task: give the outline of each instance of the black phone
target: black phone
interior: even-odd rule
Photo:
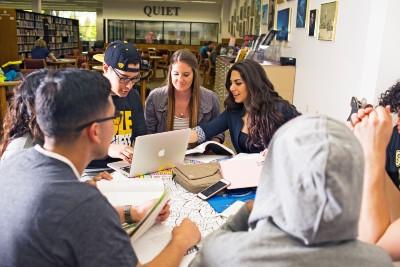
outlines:
[[[221,180],[214,184],[206,188],[197,194],[198,197],[204,200],[206,200],[219,192],[226,188],[230,185],[230,182],[226,180],[222,179]]]

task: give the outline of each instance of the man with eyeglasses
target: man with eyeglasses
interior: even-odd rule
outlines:
[[[115,41],[110,43],[105,52],[104,57],[95,58],[103,62],[103,75],[111,82],[112,99],[116,109],[120,112],[121,116],[113,120],[114,124],[114,135],[108,151],[108,157],[103,159],[99,159],[91,162],[87,168],[86,174],[90,173],[90,170],[97,170],[106,169],[108,163],[122,159],[131,162],[133,153],[132,146],[136,137],[142,135],[146,135],[146,128],[143,109],[138,91],[133,89],[134,85],[140,81],[140,56],[133,44],[121,41]]]
[[[110,93],[110,84],[107,79],[96,73],[87,70],[67,69],[48,74],[42,82],[36,93],[35,106],[37,122],[44,135],[44,145],[31,148],[17,154],[4,162],[0,168],[0,266],[38,266],[42,267],[53,266],[140,266],[127,233],[122,229],[118,214],[102,194],[94,186],[78,181],[86,165],[93,159],[105,157],[114,131],[112,121],[116,118],[114,105]],[[178,266],[186,251],[199,241],[200,234],[195,224],[188,219],[184,219],[181,224],[173,229],[171,242],[150,262],[145,266]]]

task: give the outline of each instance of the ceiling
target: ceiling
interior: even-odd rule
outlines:
[[[64,10],[95,11],[102,8],[103,1],[114,1],[112,0],[41,0],[43,10]],[[0,7],[10,8],[23,9],[31,10],[33,0],[0,0]],[[133,2],[137,1],[156,2],[187,3],[187,2],[198,3],[204,2],[204,4],[213,3],[219,3],[224,0],[124,0],[127,1]]]

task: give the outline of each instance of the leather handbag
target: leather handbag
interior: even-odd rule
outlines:
[[[187,190],[193,193],[197,193],[222,179],[218,163],[204,163],[202,164],[190,164],[186,165],[182,164],[178,164],[173,170],[175,177],[175,181]]]

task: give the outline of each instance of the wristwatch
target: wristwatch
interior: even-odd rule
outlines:
[[[125,222],[129,224],[133,224],[134,222],[131,216],[131,207],[133,206],[129,205],[125,205],[127,206],[124,206],[124,216]]]

